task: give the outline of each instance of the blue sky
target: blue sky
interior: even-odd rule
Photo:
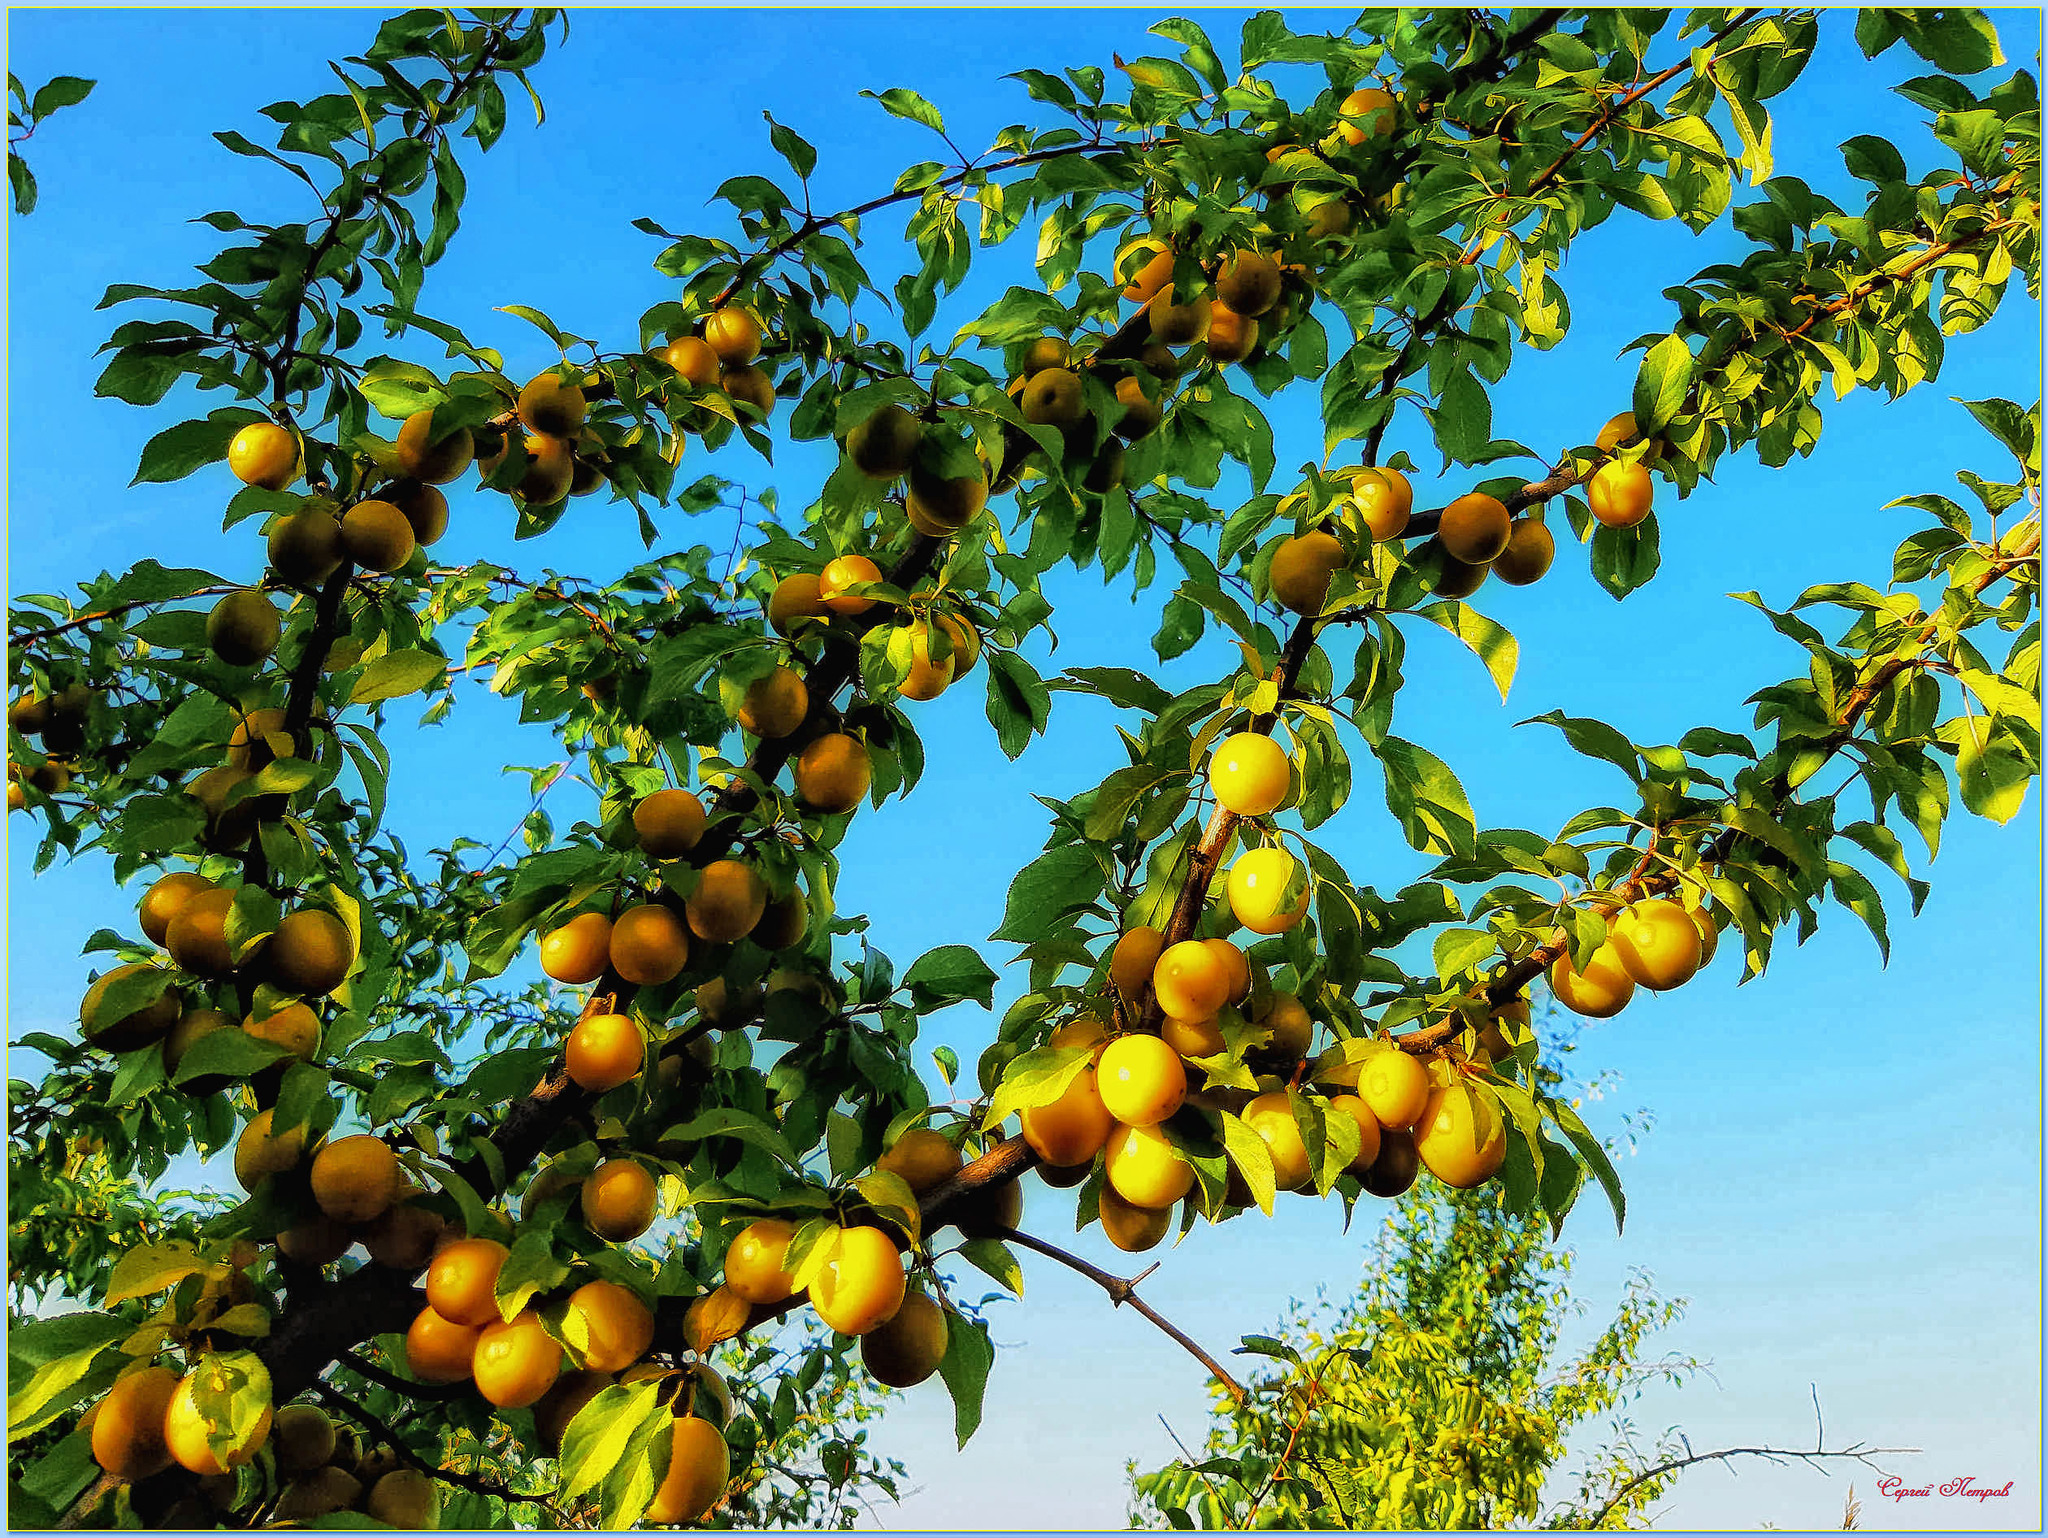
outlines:
[[[1681,1424],[1698,1447],[1810,1437],[1810,1383],[1836,1437],[1927,1449],[1899,1467],[1914,1477],[2017,1481],[2009,1504],[1866,1502],[1871,1529],[2039,1522],[2040,801],[2002,831],[1957,813],[1920,920],[1895,901],[1891,967],[1845,913],[1740,991],[1731,955],[1692,986],[1584,1031],[1579,1071],[1616,1077],[1593,1122],[1604,1133],[1646,1108],[1655,1126],[1623,1168],[1632,1217],[1621,1238],[1594,1197],[1568,1225],[1590,1333],[1636,1267],[1693,1307],[1663,1347],[1713,1361],[1717,1381],[1648,1395],[1632,1415],[1647,1434]],[[627,343],[644,308],[673,294],[632,218],[725,234],[704,200],[726,174],[783,171],[767,145],[764,106],[819,147],[818,206],[860,202],[931,151],[927,135],[855,95],[908,84],[935,100],[963,145],[1037,114],[1005,72],[1160,52],[1136,12],[604,12],[578,14],[572,39],[537,71],[549,123],[518,115],[500,148],[471,164],[465,225],[425,301],[529,372],[552,360],[541,335],[490,306],[530,303],[576,333]],[[175,282],[221,243],[194,215],[227,207],[260,219],[305,216],[291,183],[215,146],[213,129],[262,134],[261,105],[330,89],[325,62],[367,42],[368,13],[12,12],[11,69],[31,85],[61,72],[99,78],[92,100],[53,119],[29,147],[44,204],[11,226],[9,592],[51,591],[146,555],[253,579],[262,555],[246,529],[223,535],[224,470],[168,487],[127,488],[141,443],[170,417],[92,398],[96,348],[116,319],[91,310],[110,281]],[[1899,494],[1949,489],[1954,468],[2006,471],[1953,398],[2036,396],[2039,315],[2017,291],[1993,328],[1952,342],[1942,379],[1893,405],[1862,395],[1834,407],[1818,453],[1776,472],[1737,459],[1681,508],[1663,492],[1663,572],[1624,606],[1607,599],[1570,545],[1537,588],[1488,587],[1481,606],[1520,638],[1523,667],[1504,708],[1473,658],[1442,633],[1414,630],[1398,730],[1454,765],[1486,824],[1549,830],[1622,787],[1548,730],[1512,724],[1551,708],[1610,719],[1640,742],[1670,741],[1692,724],[1744,725],[1743,699],[1804,661],[1729,593],[1754,588],[1778,608],[1814,580],[1881,580],[1914,515],[1881,509]],[[958,1456],[938,1384],[905,1395],[873,1439],[910,1463],[917,1494],[882,1517],[888,1527],[1119,1525],[1126,1458],[1150,1467],[1202,1432],[1198,1368],[1066,1272],[1032,1266],[1024,1304],[997,1311],[1000,1356],[982,1435]],[[1045,836],[1034,793],[1073,794],[1121,760],[1106,708],[1058,695],[1051,733],[1012,765],[996,749],[975,687],[921,707],[930,767],[915,800],[863,815],[845,845],[841,906],[873,914],[875,941],[903,963],[938,943],[979,943],[999,922],[1007,882]],[[1660,290],[1735,249],[1730,239],[1629,219],[1591,233],[1564,269],[1575,329],[1554,354],[1524,354],[1495,397],[1495,432],[1542,448],[1581,442],[1629,397],[1628,340],[1665,323]],[[1367,1248],[1368,1211],[1346,1236],[1336,1204],[1302,1204],[1191,1237],[1145,1286],[1155,1304],[1214,1348],[1271,1324],[1291,1299],[1350,1287]],[[418,850],[465,832],[494,843],[526,810],[525,780],[495,770],[557,756],[481,690],[468,690],[454,731],[395,727],[394,826]],[[10,833],[9,1032],[66,1028],[87,971],[78,943],[133,908],[94,859],[34,880],[18,821]],[[1884,88],[1925,68],[1901,50],[1867,65],[1833,16],[1819,57],[1776,109],[1779,170],[1851,199],[1834,145],[1857,131],[1891,136],[1917,168],[1931,151],[1914,109]],[[515,545],[504,505],[457,498],[446,552],[603,578],[637,557],[630,511],[584,504],[547,540]],[[1836,1522],[1847,1478],[1759,1468],[1695,1473],[1666,1507],[1668,1526]],[[1040,668],[1146,663],[1162,587],[1139,598],[1068,571],[1051,579],[1059,644]],[[1396,886],[1420,867],[1364,775],[1351,807],[1319,835],[1363,884]],[[728,452],[715,467],[801,507],[826,465],[807,445],[761,462]],[[979,263],[956,324],[1023,272],[1029,237]],[[1276,411],[1283,466],[1317,456],[1319,434],[1306,401]],[[970,1063],[992,1025],[970,1007],[933,1022]],[[675,543],[726,544],[730,514],[663,523]],[[1071,1226],[1060,1195],[1033,1184],[1029,1224],[1056,1239]],[[2032,12],[2001,16],[2008,57],[2031,64],[2039,45]],[[1213,639],[1162,677],[1184,684],[1228,666]],[[1404,416],[1388,444],[1438,463],[1418,422]],[[867,227],[870,268],[892,274],[885,219]],[[1429,506],[1464,488],[1423,474]],[[1234,38],[1236,13],[1205,13],[1214,36]],[[1076,1247],[1115,1264],[1093,1234]]]

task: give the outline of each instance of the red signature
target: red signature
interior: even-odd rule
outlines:
[[[1878,1493],[1897,1502],[1912,1498],[1930,1498],[1937,1495],[1948,1498],[1962,1497],[1979,1500],[2010,1497],[2013,1481],[2009,1480],[2000,1486],[1992,1487],[1978,1485],[1974,1476],[1965,1475],[1950,1479],[1938,1485],[1910,1486],[1897,1475],[1885,1475],[1877,1481]]]

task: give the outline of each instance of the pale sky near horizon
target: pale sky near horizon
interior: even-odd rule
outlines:
[[[1690,986],[1583,1031],[1576,1069],[1617,1079],[1590,1119],[1609,1136],[1639,1107],[1655,1122],[1622,1168],[1631,1203],[1624,1235],[1590,1191],[1566,1226],[1588,1338],[1638,1267],[1691,1308],[1653,1348],[1712,1360],[1715,1378],[1647,1394],[1631,1413],[1645,1440],[1678,1425],[1697,1447],[1810,1441],[1815,1393],[1831,1439],[1925,1449],[1893,1463],[1910,1484],[2015,1482],[2005,1501],[1883,1500],[1864,1470],[1700,1469],[1664,1504],[1660,1526],[1831,1528],[1852,1478],[1871,1531],[2040,1525],[2041,803],[2037,786],[2019,820],[2000,830],[1955,810],[1918,920],[1896,882],[1878,878],[1893,924],[1889,969],[1856,919],[1836,907],[1804,948],[1784,934],[1770,976],[1738,989],[1732,954]],[[935,100],[959,143],[981,146],[1005,123],[1047,121],[1003,73],[1171,51],[1143,31],[1153,12],[586,12],[534,76],[550,116],[539,131],[518,100],[503,144],[470,160],[466,222],[424,301],[529,370],[552,360],[540,335],[490,306],[531,303],[574,332],[623,342],[646,307],[674,294],[632,218],[705,229],[705,199],[726,174],[787,172],[768,147],[763,107],[819,147],[818,205],[855,203],[931,152],[926,135],[854,94],[908,84]],[[92,398],[96,347],[124,314],[92,311],[110,281],[175,283],[225,241],[193,216],[226,207],[260,218],[304,217],[295,183],[215,146],[213,129],[264,130],[260,106],[333,88],[325,62],[366,44],[373,14],[12,11],[9,68],[29,85],[69,72],[101,83],[27,145],[44,203],[10,225],[9,593],[52,591],[146,555],[253,578],[261,555],[246,530],[221,534],[226,472],[128,490],[140,444],[175,417]],[[1639,742],[1667,742],[1695,723],[1742,728],[1753,690],[1804,669],[1804,658],[1729,593],[1755,588],[1778,609],[1816,580],[1886,580],[1893,545],[1920,524],[1883,504],[1909,492],[1952,491],[1957,467],[2005,479],[2011,464],[1953,400],[2039,397],[2040,311],[2016,284],[1996,325],[1951,341],[1942,378],[1893,404],[1863,393],[1834,405],[1818,452],[1772,473],[1741,455],[1682,506],[1662,488],[1663,571],[1622,606],[1597,589],[1568,539],[1545,583],[1479,598],[1521,640],[1522,670],[1504,707],[1474,660],[1446,636],[1413,632],[1397,730],[1455,766],[1486,825],[1549,829],[1622,791],[1618,777],[1522,720],[1553,708],[1610,719]],[[1120,1527],[1126,1458],[1154,1467],[1204,1429],[1200,1368],[1078,1277],[1028,1260],[1026,1299],[994,1310],[999,1355],[981,1435],[955,1454],[949,1401],[936,1381],[904,1396],[870,1432],[877,1449],[908,1461],[913,1494],[879,1519],[893,1529]],[[1010,764],[987,730],[977,679],[919,714],[930,764],[915,801],[864,814],[843,848],[842,907],[875,915],[874,942],[904,964],[935,944],[981,942],[999,923],[1008,879],[1044,842],[1042,794],[1072,795],[1122,759],[1107,709],[1059,694],[1051,734]],[[1553,354],[1523,353],[1494,398],[1495,432],[1542,448],[1579,442],[1629,399],[1632,338],[1666,324],[1662,289],[1741,248],[1740,240],[1621,217],[1584,238],[1564,271],[1574,330]],[[1351,1287],[1368,1246],[1369,1208],[1344,1236],[1338,1205],[1301,1203],[1190,1237],[1145,1285],[1148,1299],[1216,1351],[1269,1327],[1294,1299]],[[515,825],[528,794],[499,764],[546,762],[547,744],[478,690],[464,695],[459,730],[417,732],[395,717],[394,825],[415,851]],[[1803,80],[1776,102],[1778,170],[1858,202],[1835,145],[1860,131],[1892,137],[1916,171],[1933,161],[1919,111],[1886,88],[1928,68],[1902,47],[1866,64],[1837,14]],[[18,817],[9,837],[9,1035],[71,1028],[91,930],[133,912],[96,859],[33,877]],[[630,512],[586,503],[547,541],[515,546],[502,503],[457,499],[448,551],[602,577],[637,558]],[[1148,665],[1163,585],[1140,596],[1067,570],[1048,579],[1061,644],[1040,666]],[[1360,882],[1391,890],[1423,866],[1386,815],[1368,762],[1348,809],[1318,835]],[[816,444],[759,459],[727,450],[716,468],[802,507],[823,473]],[[985,305],[1029,258],[1029,234],[983,259],[945,329]],[[1283,467],[1321,455],[1311,405],[1276,408]],[[2038,70],[2038,13],[1998,13],[2009,65]],[[993,1022],[969,1006],[931,1026],[971,1064]],[[1418,419],[1404,414],[1387,445],[1416,455],[1427,497],[1438,460]],[[1057,1241],[1072,1225],[1061,1194],[1032,1183],[1027,1219]],[[1180,687],[1228,666],[1215,637],[1159,676]],[[676,544],[725,544],[730,523],[664,521]],[[887,223],[872,222],[865,256],[884,287],[894,278]],[[1242,12],[1199,12],[1228,54]],[[1117,1256],[1091,1231],[1078,1251],[1112,1267]]]

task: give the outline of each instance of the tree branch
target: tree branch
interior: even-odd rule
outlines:
[[[254,1347],[272,1377],[274,1402],[283,1405],[307,1390],[344,1351],[378,1334],[405,1330],[424,1304],[410,1274],[370,1264],[337,1281],[324,1282],[303,1307],[293,1306],[280,1317],[273,1332]],[[406,1393],[417,1392],[417,1386],[406,1384]]]
[[[1864,713],[1916,659],[1894,656],[1886,661],[1846,696],[1836,729],[1814,742],[1830,758],[1853,739]],[[1569,949],[1569,938],[1561,929],[1526,957],[1514,962],[1485,988],[1485,998],[1494,1005],[1506,1004]],[[2041,535],[2038,517],[2032,515],[2009,534],[2010,545],[1971,586],[1972,596],[1980,595],[1994,582],[2038,558]],[[1650,870],[1647,860],[1611,891],[1614,898],[1624,904],[1643,896],[1673,890],[1678,878],[1668,869]],[[1396,1045],[1412,1053],[1425,1053],[1463,1030],[1463,1020],[1454,1014],[1430,1026],[1395,1038]],[[1723,828],[1703,854],[1704,862],[1719,865],[1731,855],[1737,835],[1733,829]],[[1772,799],[1781,803],[1793,793],[1787,768],[1772,781]],[[1916,636],[1923,643],[1936,632],[1937,622],[1929,619]]]
[[[501,1483],[477,1475],[430,1464],[413,1451],[390,1427],[359,1402],[324,1380],[313,1384],[313,1391],[345,1414],[366,1426],[404,1462],[433,1479],[474,1493],[512,1503],[534,1504],[553,1513],[551,1501],[556,1491],[543,1495],[518,1492]]]
[[[336,1363],[380,1386],[414,1399],[448,1401],[464,1397],[472,1388],[466,1381],[449,1384],[427,1384],[403,1378],[377,1365],[353,1350],[343,1350],[336,1355]]]
[[[1694,65],[1694,58],[1700,50],[1695,48],[1687,56],[1601,109],[1594,122],[1545,170],[1536,177],[1520,197],[1534,196],[1559,175],[1575,155],[1603,130],[1621,112]],[[1734,32],[1761,14],[1761,8],[1744,9],[1700,47],[1708,51],[1716,48]],[[1466,257],[1467,265],[1475,257]]]
[[[1587,1530],[1598,1530],[1608,1515],[1635,1489],[1654,1479],[1695,1465],[1750,1456],[1760,1457],[1779,1464],[1792,1461],[1815,1465],[1824,1460],[1849,1460],[1877,1470],[1876,1458],[1887,1456],[1916,1455],[1923,1450],[1916,1448],[1867,1448],[1858,1443],[1845,1448],[1801,1450],[1767,1447],[1735,1447],[1669,1460],[1645,1470],[1621,1485],[1583,1526]]]
[[[882,208],[925,196],[932,191],[962,186],[972,174],[993,175],[1039,163],[1078,155],[1121,153],[1121,146],[1105,145],[1099,124],[1093,139],[1074,144],[1028,152],[986,167],[968,166],[933,183],[904,191],[893,191],[837,213],[817,218],[808,217],[787,237],[743,260],[733,279],[712,303],[714,308],[728,302],[750,278],[766,271],[776,259],[799,247],[809,237],[835,227],[842,227]]]
[[[1087,1277],[1105,1290],[1116,1306],[1128,1305],[1151,1322],[1205,1366],[1218,1381],[1241,1403],[1247,1396],[1244,1387],[1203,1348],[1136,1295],[1137,1279],[1119,1278],[1068,1252],[1024,1232],[1007,1228],[996,1231],[995,1237],[1012,1242],[1054,1260]]]
[[[1012,1137],[996,1145],[968,1164],[953,1177],[924,1196],[920,1202],[921,1226],[927,1234],[948,1221],[946,1214],[962,1200],[977,1191],[1014,1181],[1042,1162],[1023,1137]]]
[[[77,1529],[108,1495],[125,1481],[110,1473],[102,1473],[67,1509],[56,1524],[57,1530],[68,1531]]]
[[[160,598],[140,598],[90,611],[68,620],[35,630],[16,632],[9,637],[9,646],[17,650],[28,650],[59,635],[142,608],[157,606],[167,601]],[[224,583],[200,588],[185,596],[186,601],[192,598],[224,595],[242,590],[242,584]]]
[[[1921,271],[1953,251],[1973,246],[2002,229],[2010,227],[2011,221],[2000,220],[1970,234],[1934,244],[1897,271],[1880,271],[1832,301],[1819,307],[1799,326],[1783,334],[1788,340],[1802,337],[1822,320],[1851,310],[1880,289],[1908,282]]]
[[[345,558],[317,593],[314,622],[290,675],[283,729],[292,736],[295,751],[302,757],[311,758],[309,725],[322,671],[343,627],[347,591],[354,572],[353,563]]]

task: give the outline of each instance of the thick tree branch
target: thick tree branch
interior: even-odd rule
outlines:
[[[759,804],[760,795],[747,780],[749,775],[771,785],[794,754],[793,744],[805,738],[805,728],[820,722],[840,691],[858,676],[859,638],[829,636],[824,654],[804,672],[810,704],[804,727],[785,738],[760,740],[748,758],[745,775],[735,775],[708,808],[706,833],[684,862],[700,868],[725,855],[733,847],[746,815]],[[530,1167],[561,1126],[594,1099],[573,1085],[559,1059],[529,1096],[515,1105],[491,1140],[507,1172]],[[889,584],[905,589],[928,576],[946,549],[949,541],[918,535],[885,575]],[[608,999],[611,1009],[623,1009],[636,990],[609,968],[588,995],[583,1013],[587,1016],[598,1001]],[[458,1171],[478,1189],[497,1189],[483,1156],[472,1156]],[[684,902],[664,889],[651,898],[680,912]],[[890,622],[887,610],[878,607],[860,630]]]
[[[379,1366],[353,1350],[344,1350],[337,1355],[336,1363],[373,1383],[416,1400],[431,1401],[447,1401],[465,1397],[473,1388],[467,1381],[449,1384],[429,1384],[406,1379]],[[421,1305],[426,1306],[422,1295]]]
[[[271,1375],[274,1403],[285,1404],[308,1390],[332,1362],[356,1344],[380,1334],[405,1330],[424,1304],[423,1296],[413,1286],[413,1274],[369,1264],[341,1279],[322,1283],[303,1306],[291,1306],[279,1319],[273,1332],[254,1347]]]
[[[1013,1181],[1042,1162],[1023,1137],[1012,1137],[996,1145],[968,1164],[956,1175],[924,1196],[919,1204],[923,1231],[930,1233],[949,1220],[947,1215],[960,1201],[978,1191]]]

